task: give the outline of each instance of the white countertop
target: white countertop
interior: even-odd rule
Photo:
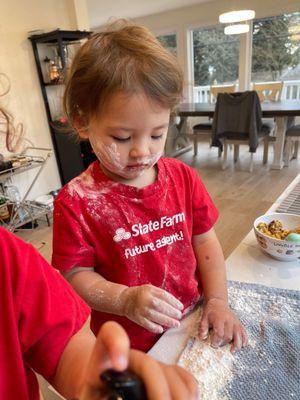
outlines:
[[[229,257],[226,261],[227,276],[228,280],[259,284],[275,287],[293,290],[300,290],[300,260],[289,262],[278,261],[263,253],[258,246],[256,240],[253,230],[242,240],[242,241]],[[185,346],[196,318],[196,313],[192,313],[183,320],[180,327],[176,329],[171,329],[166,332],[153,347],[148,353],[158,360],[167,363],[176,363],[178,358]],[[274,212],[279,205],[300,181],[300,173],[282,194],[268,211],[268,213]]]

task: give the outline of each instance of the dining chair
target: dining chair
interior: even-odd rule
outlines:
[[[236,91],[236,85],[234,84],[232,85],[214,85],[210,86],[210,102],[216,102],[217,98],[217,95],[220,93],[232,93]]]
[[[212,122],[207,122],[205,123],[200,123],[194,126],[193,127],[193,133],[192,135],[194,151],[194,156],[197,156],[198,152],[198,141],[205,141],[211,143],[212,137]],[[214,85],[210,86],[210,90],[209,97],[211,103],[215,102],[217,98],[218,93],[231,93],[235,92],[236,85]],[[219,147],[218,156],[221,157],[221,150]]]
[[[257,93],[261,102],[267,101],[276,102],[281,100],[281,95],[283,87],[283,83],[282,80],[277,82],[273,82],[255,83],[252,84],[253,90],[255,90]],[[276,139],[275,134],[276,130],[276,126],[273,118],[262,118],[263,124],[269,126],[270,130],[269,141],[274,143]]]
[[[234,146],[234,162],[237,163],[239,156],[239,145],[248,145],[251,156],[249,171],[253,172],[253,155],[261,142],[264,142],[263,163],[266,164],[268,160],[268,150],[269,142],[268,137],[270,132],[270,128],[262,123],[262,114],[261,107],[258,95],[255,91],[245,91],[247,92],[225,93],[218,93],[217,102],[213,120],[213,139],[212,144],[215,146],[223,147],[223,155],[222,170],[227,167],[228,148],[229,144]]]
[[[268,82],[264,83],[252,83],[253,91],[254,89],[257,93],[261,102],[266,101],[279,101],[281,97],[281,94],[283,86],[283,82]]]
[[[286,130],[286,138],[284,150],[284,165],[289,167],[289,163],[291,159],[293,159],[297,158],[298,152],[298,148],[300,140],[300,124],[296,125],[294,125],[290,127]],[[294,150],[293,148],[294,145]]]

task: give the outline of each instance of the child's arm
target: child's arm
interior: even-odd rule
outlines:
[[[163,327],[178,327],[182,314],[183,304],[171,294],[164,290],[151,285],[146,285],[130,287],[108,281],[97,273],[91,270],[84,270],[80,269],[72,274],[64,274],[76,291],[87,303],[92,309],[103,312],[124,316],[154,333],[163,333]]]
[[[114,322],[108,322],[102,326],[96,341],[93,335],[83,328],[72,337],[67,344],[60,359],[52,384],[63,396],[69,399],[76,397],[81,400],[95,400],[107,398],[99,377],[102,372],[111,368],[121,371],[128,367],[139,376],[145,384],[149,399],[162,399],[166,400],[179,399],[197,399],[197,385],[192,376],[178,366],[168,366],[157,362],[149,356],[139,351],[130,350],[128,337],[122,328]]]
[[[200,324],[200,337],[203,339],[207,337],[210,328],[212,328],[211,342],[213,346],[217,347],[233,341],[232,351],[238,350],[247,344],[247,335],[245,330],[238,319],[230,309],[228,303],[225,264],[223,253],[219,242],[213,228],[207,232],[193,237],[193,245],[198,265],[198,270],[204,293],[205,303],[202,318]]]

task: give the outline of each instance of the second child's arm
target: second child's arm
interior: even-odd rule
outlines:
[[[84,328],[71,337],[62,354],[55,374],[51,383],[67,399],[76,397],[81,400],[88,400],[107,399],[107,394],[99,377],[102,372],[112,368],[121,371],[127,367],[138,375],[145,384],[149,399],[180,400],[197,399],[197,385],[192,376],[178,366],[168,366],[158,362],[142,352],[129,349],[129,340],[124,330],[114,322],[107,322],[101,327],[97,339]]]
[[[91,308],[97,311],[109,313],[124,316],[154,333],[162,333],[165,327],[178,327],[182,314],[183,304],[171,294],[164,290],[156,287],[149,284],[140,286],[129,287],[125,285],[114,283],[107,280],[91,269],[84,270],[79,268],[77,272],[64,273],[65,276],[79,295],[84,299]]]
[[[212,229],[204,234],[193,236],[193,244],[198,266],[198,270],[204,293],[205,303],[200,326],[200,337],[204,339],[208,334],[210,328],[212,329],[211,340],[212,345],[217,347],[233,341],[232,351],[238,350],[247,344],[247,335],[245,330],[238,319],[231,310],[228,304],[227,288],[225,266],[224,258],[221,246],[216,236],[214,229]]]

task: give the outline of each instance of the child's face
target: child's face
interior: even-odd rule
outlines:
[[[125,95],[120,93],[113,96],[99,116],[92,119],[89,124],[87,135],[95,153],[101,163],[103,169],[112,179],[133,180],[150,171],[157,162],[163,153],[168,129],[170,114],[170,109],[162,108],[160,105],[149,102],[144,94]]]

